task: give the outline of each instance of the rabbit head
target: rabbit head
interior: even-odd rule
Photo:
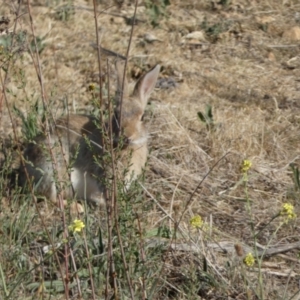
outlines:
[[[160,66],[158,65],[141,77],[137,82],[131,95],[128,92],[128,85],[126,77],[124,81],[124,87],[122,90],[124,68],[122,63],[118,61],[116,64],[117,78],[117,86],[116,109],[116,119],[121,115],[121,125],[118,119],[115,125],[119,129],[120,133],[125,139],[126,145],[131,146],[138,145],[146,143],[148,134],[143,121],[144,112],[150,95],[154,88],[160,71]]]

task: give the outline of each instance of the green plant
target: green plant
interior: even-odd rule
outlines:
[[[35,137],[41,133],[41,124],[43,124],[45,120],[45,116],[43,108],[39,105],[39,101],[37,100],[36,102],[30,105],[30,109],[28,113],[24,113],[14,105],[13,109],[17,116],[21,118],[22,124],[22,131],[26,140],[29,141],[33,140]]]
[[[202,30],[204,30],[207,37],[208,37],[213,41],[211,42],[215,42],[218,40],[221,33],[228,31],[232,24],[232,21],[225,21],[219,22],[212,24],[208,21],[207,17],[205,17],[200,26]]]
[[[61,6],[56,9],[55,18],[58,20],[65,22],[69,21],[74,15],[75,13],[75,9],[72,1],[69,2]]]
[[[266,292],[264,288],[265,284],[262,269],[263,271],[263,262],[268,254],[267,252],[269,247],[272,243],[279,231],[286,226],[289,222],[294,222],[297,218],[294,205],[290,203],[283,203],[279,211],[273,215],[267,223],[258,230],[255,227],[255,214],[252,207],[253,204],[249,196],[249,171],[252,166],[252,162],[247,159],[243,161],[241,168],[242,174],[242,180],[244,185],[245,197],[246,202],[245,207],[250,219],[250,225],[253,241],[254,246],[253,253],[249,252],[245,255],[243,255],[243,264],[248,268],[252,268],[255,264],[258,268],[257,277],[257,285],[255,293],[257,293],[257,297],[260,299],[266,299]],[[272,233],[269,237],[265,247],[262,251],[257,247],[257,243],[259,238],[266,229],[270,230],[271,225],[272,227]],[[242,270],[245,281],[248,285],[247,276],[244,269]]]
[[[25,31],[21,31],[14,35],[15,43],[15,49],[14,53],[17,50],[23,49],[25,46],[26,41],[27,37],[27,32]],[[11,33],[7,34],[0,35],[0,47],[2,47],[7,51],[11,45],[12,41],[13,34],[9,34]]]
[[[37,50],[40,55],[44,49],[45,49],[46,45],[44,41],[45,41],[45,37],[38,37],[40,36],[36,37]],[[33,39],[30,44],[30,47],[32,52],[36,52],[35,45],[35,43]]]
[[[146,0],[145,3],[146,8],[148,12],[148,14],[150,18],[150,22],[153,27],[157,27],[159,24],[162,18],[167,16],[167,10],[166,12],[167,6],[171,5],[170,4],[170,0]]]
[[[208,131],[212,131],[214,129],[215,125],[213,117],[212,108],[209,104],[207,104],[205,110],[205,112],[199,112],[197,113],[199,120],[205,124]]]
[[[219,3],[221,5],[224,7],[228,7],[230,5],[231,1],[232,0],[220,0]]]

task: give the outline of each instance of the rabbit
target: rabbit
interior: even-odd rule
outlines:
[[[45,197],[53,202],[57,203],[58,192],[55,178],[63,184],[62,195],[64,199],[76,197],[77,199],[86,200],[96,204],[105,204],[106,200],[104,195],[106,178],[104,164],[108,165],[111,163],[96,163],[96,159],[103,158],[103,146],[101,140],[101,131],[98,127],[96,118],[89,115],[71,114],[60,117],[50,130],[49,139],[44,135],[38,136],[24,151],[23,155],[25,163],[19,167],[19,183],[23,188],[27,183],[27,173],[35,189],[35,195]],[[124,83],[122,106],[120,110],[120,97],[122,90],[124,65],[120,62],[116,62],[117,82],[117,92],[116,107],[114,111],[112,128],[114,136],[114,143],[122,138],[122,147],[117,156],[117,166],[118,174],[124,182],[125,190],[129,188],[131,183],[142,171],[147,159],[148,151],[147,142],[148,134],[143,121],[144,112],[150,95],[156,84],[160,70],[159,64],[142,76],[136,83],[132,94],[128,95],[128,86],[126,77]],[[55,160],[55,165],[51,159],[49,153],[49,143]],[[121,112],[121,128],[118,128],[118,118]],[[107,130],[108,123],[104,126]]]

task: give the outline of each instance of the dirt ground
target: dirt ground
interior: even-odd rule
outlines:
[[[171,2],[164,11],[166,15],[156,16],[157,27],[150,25],[151,15],[141,0],[137,10],[137,23],[134,30],[129,53],[128,74],[132,83],[144,72],[156,64],[162,65],[159,82],[148,106],[146,119],[150,135],[149,146],[150,152],[145,185],[149,193],[147,201],[153,201],[152,196],[175,219],[180,217],[189,202],[181,223],[182,228],[188,228],[190,218],[199,214],[214,230],[213,243],[226,243],[228,253],[224,254],[207,246],[207,254],[221,274],[224,270],[226,260],[238,258],[234,246],[238,244],[250,249],[254,246],[253,231],[258,232],[257,243],[259,249],[279,247],[299,242],[299,217],[278,229],[280,218],[270,221],[281,210],[284,203],[294,204],[296,214],[300,216],[299,193],[295,185],[290,164],[299,166],[300,122],[300,5],[297,0],[237,0],[219,1],[180,0]],[[77,112],[91,112],[90,91],[91,84],[97,86],[99,74],[95,44],[95,27],[92,2],[79,0],[70,2],[35,0],[31,4],[35,35],[40,39],[40,58],[46,95],[57,118],[67,110]],[[293,249],[265,257],[261,266],[266,284],[267,299],[299,299],[290,297],[298,290],[299,270],[299,244]],[[120,8],[107,1],[99,1],[98,10],[99,35],[102,47],[121,55],[126,55],[131,29],[128,19],[134,14],[134,3],[126,0]],[[22,49],[22,41],[17,42],[14,50],[21,52],[22,60],[18,59],[11,67],[11,74],[7,88],[10,109],[15,105],[25,114],[40,96],[40,87],[30,53]],[[2,148],[14,143],[12,127],[7,108],[3,101],[0,129]],[[12,13],[18,3],[5,0],[0,5],[0,17],[9,17],[10,23],[2,25],[11,33],[14,17]],[[26,31],[26,40],[31,41],[32,37],[26,3],[21,8],[22,15],[18,21],[17,32]],[[213,124],[208,128],[198,117],[197,112],[205,112],[207,105],[212,106]],[[247,192],[242,178],[241,165],[245,158],[253,162],[248,174]],[[162,213],[154,201],[153,210],[148,220],[153,227],[161,221]],[[111,65],[114,60],[103,51],[102,75],[107,75],[106,57]],[[18,136],[22,141],[21,120],[14,116]],[[0,37],[0,45],[4,43],[5,30]],[[247,197],[251,204],[251,214],[247,208]],[[111,68],[111,84],[116,79]]]

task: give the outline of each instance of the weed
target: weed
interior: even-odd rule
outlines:
[[[147,7],[148,14],[150,18],[150,22],[153,27],[157,27],[163,17],[167,17],[167,6],[171,5],[169,0],[154,0],[156,1],[150,0],[146,0],[145,3],[146,9]]]
[[[216,42],[219,38],[220,34],[229,30],[229,29],[232,25],[232,21],[225,21],[219,22],[212,24],[208,21],[207,17],[205,17],[200,26],[202,30],[206,33],[206,36],[210,38],[212,42]]]
[[[35,53],[37,50],[40,55],[45,48],[46,47],[45,38],[46,37],[38,37],[40,36],[36,37],[37,49],[35,49],[35,43],[33,39],[30,44],[31,51]]]
[[[215,125],[213,117],[212,109],[211,105],[207,104],[206,107],[205,112],[199,112],[197,113],[198,117],[199,118],[201,122],[203,122],[206,126],[207,131],[211,132],[215,127]]]
[[[59,7],[56,10],[55,18],[58,20],[65,22],[69,21],[74,15],[75,13],[75,9],[72,1],[66,4]]]
[[[31,141],[41,133],[42,133],[41,129],[41,125],[45,122],[45,116],[43,108],[39,105],[39,101],[37,100],[34,104],[30,105],[30,109],[28,113],[23,112],[15,106],[13,107],[14,111],[18,117],[20,117],[22,121],[22,131],[26,141]]]
[[[225,7],[228,7],[230,5],[231,1],[232,0],[220,0],[219,4]]]

